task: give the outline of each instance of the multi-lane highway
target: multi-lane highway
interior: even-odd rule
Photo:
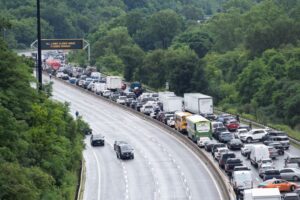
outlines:
[[[72,114],[77,110],[82,117],[91,125],[94,133],[102,133],[105,137],[106,143],[105,147],[91,147],[89,143],[89,136],[85,139],[86,145],[84,156],[86,163],[86,175],[84,199],[88,200],[113,199],[151,200],[156,199],[197,199],[216,200],[223,199],[218,184],[212,177],[211,173],[204,163],[190,150],[182,143],[163,129],[154,125],[142,118],[115,106],[58,81],[54,81],[53,90],[53,98],[62,102],[69,101]],[[135,160],[122,161],[117,158],[112,145],[115,140],[124,140],[131,144],[135,150]]]

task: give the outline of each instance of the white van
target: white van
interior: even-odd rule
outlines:
[[[250,170],[244,171],[233,171],[232,177],[231,181],[233,188],[237,195],[240,195],[242,191],[248,189],[252,189],[253,187],[253,179],[252,172]]]
[[[268,147],[262,144],[258,144],[251,146],[250,159],[251,164],[255,166],[256,167],[258,167],[258,164],[260,160],[269,159],[270,159],[270,155]]]
[[[213,121],[211,122],[212,132],[214,132],[216,128],[220,128],[225,127],[223,123],[221,122],[215,121]]]

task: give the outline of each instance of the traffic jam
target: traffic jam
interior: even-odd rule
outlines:
[[[290,151],[292,147],[288,136],[285,132],[269,129],[271,128],[257,128],[252,126],[252,124],[245,124],[241,122],[239,115],[222,114],[216,115],[214,112],[213,97],[199,93],[186,93],[181,97],[170,91],[158,92],[150,92],[144,89],[140,82],[125,83],[120,76],[110,76],[104,75],[92,67],[83,68],[66,65],[59,66],[55,61],[44,63],[44,69],[49,74],[50,79],[54,76],[76,86],[81,87],[89,91],[98,95],[147,115],[176,130],[197,144],[210,158],[228,179],[238,199],[269,199],[300,200],[300,156],[297,150]],[[134,159],[133,147],[125,141],[115,141],[114,148],[117,159]],[[105,146],[105,140],[103,135],[93,133],[90,138],[90,142],[92,146]],[[55,56],[59,58],[59,52]]]

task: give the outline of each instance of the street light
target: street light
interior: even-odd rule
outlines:
[[[37,31],[38,50],[37,51],[37,63],[38,79],[38,89],[41,90],[42,90],[42,70],[41,53],[41,35],[40,18],[40,0],[37,0]]]

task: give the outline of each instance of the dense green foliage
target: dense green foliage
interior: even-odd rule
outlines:
[[[78,180],[78,174],[82,157],[83,137],[80,130],[87,125],[79,119],[74,121],[69,112],[68,106],[48,99],[46,93],[39,93],[30,86],[30,82],[34,81],[32,75],[32,62],[20,57],[8,50],[4,44],[2,39],[0,39],[0,172],[0,199],[12,200],[73,199],[75,194]],[[0,23],[0,27],[3,27],[3,23]]]
[[[300,114],[299,82],[300,60],[299,56],[300,18],[300,0],[178,0],[143,0],[139,1],[131,0],[97,0],[82,1],[78,0],[43,1],[42,9],[44,37],[86,37],[92,45],[92,64],[103,72],[114,74],[122,74],[127,81],[137,80],[153,88],[162,89],[168,81],[170,88],[180,95],[185,92],[202,92],[213,96],[217,104],[223,109],[252,115],[259,121],[271,123],[283,123],[299,130]],[[0,0],[3,13],[11,20],[12,28],[6,35],[6,39],[13,47],[28,45],[33,38],[32,30],[33,22],[34,0],[16,1]],[[72,60],[76,61],[82,65],[87,65],[84,52],[77,52],[71,56]]]

